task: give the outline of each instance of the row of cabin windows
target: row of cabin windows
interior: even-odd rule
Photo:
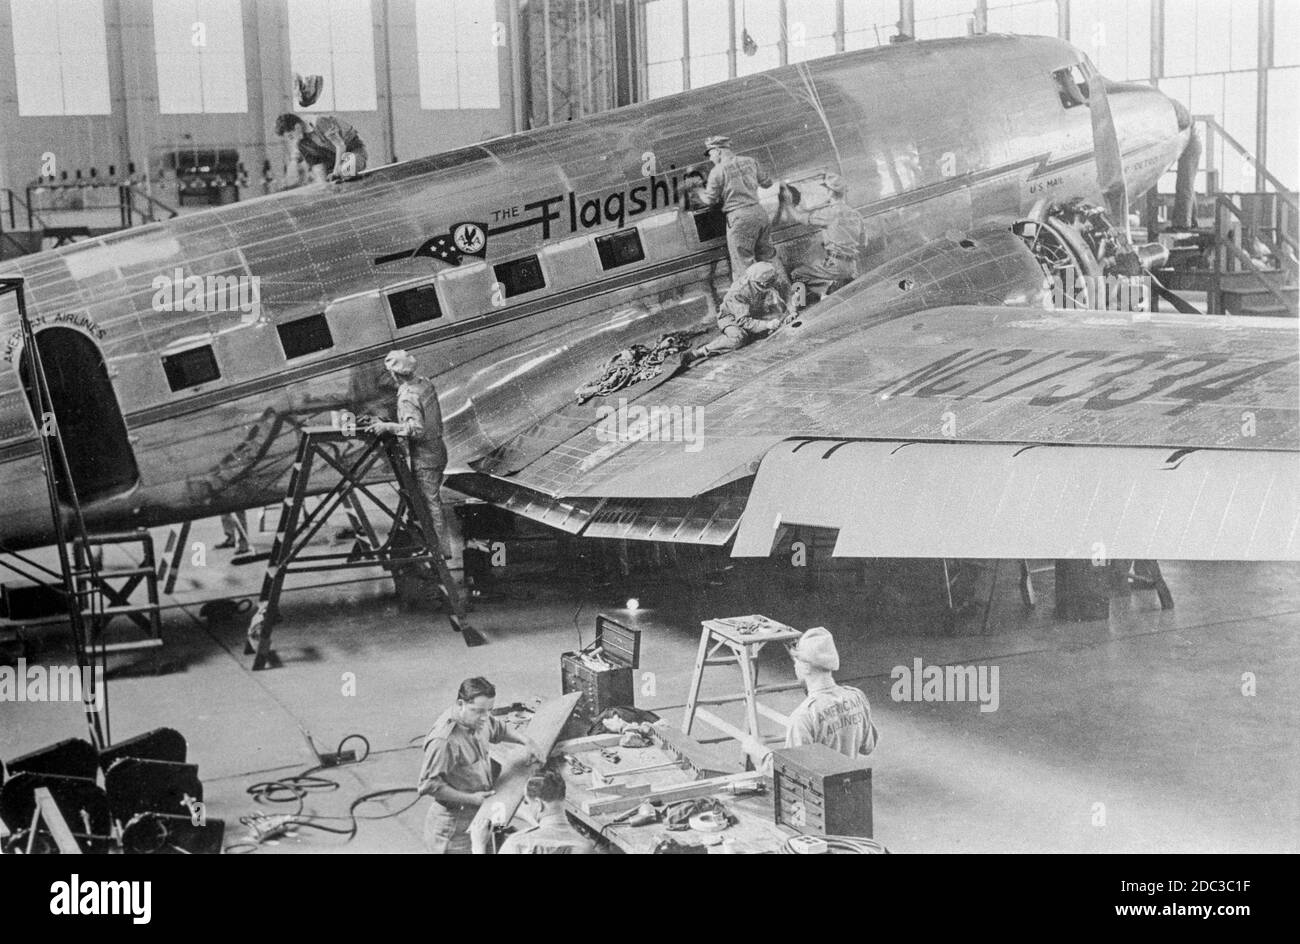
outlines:
[[[220,373],[212,347],[205,346],[162,357],[164,369],[171,390],[175,392],[219,379]],[[325,314],[319,314],[276,325],[286,360],[302,357],[333,347],[334,342]],[[387,299],[396,328],[403,329],[441,317],[442,313],[434,284],[430,283],[387,295]],[[493,265],[494,278],[502,286],[504,297],[509,298],[544,288],[546,281],[538,255],[533,255]],[[606,271],[645,260],[645,254],[637,227],[631,227],[595,239],[602,270]],[[725,216],[719,212],[702,211],[694,215],[701,242],[725,236]]]

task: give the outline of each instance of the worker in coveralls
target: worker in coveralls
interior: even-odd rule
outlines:
[[[439,538],[440,548],[444,557],[451,557],[451,549],[440,496],[440,489],[448,457],[443,437],[443,424],[437,393],[431,380],[416,374],[416,359],[405,350],[393,350],[385,357],[384,366],[397,385],[396,422],[374,421],[368,429],[373,433],[390,433],[405,439],[415,478],[422,491]]]
[[[789,190],[783,187],[782,196],[788,211],[796,220],[820,228],[820,249],[815,246],[807,259],[790,272],[791,282],[803,282],[806,287],[806,299],[809,304],[828,294],[833,289],[856,278],[859,247],[863,239],[864,226],[861,215],[847,203],[848,185],[842,176],[831,173],[822,182],[830,194],[829,202],[814,208],[800,208],[789,199]]]
[[[816,743],[823,744],[850,758],[870,754],[878,742],[878,732],[872,721],[869,702],[865,693],[856,688],[837,684],[832,674],[839,669],[840,661],[833,637],[824,627],[815,627],[807,631],[789,649],[797,678],[804,683],[808,697],[791,713],[785,746],[792,747]],[[771,775],[773,762],[772,751],[754,737],[746,737],[741,745],[756,769]]]
[[[307,166],[311,181],[333,180],[358,174],[366,168],[368,159],[366,147],[355,128],[347,122],[330,115],[322,115],[311,125],[293,113],[285,113],[276,118],[275,132],[286,144],[286,179],[297,177],[291,170],[299,160]]]
[[[720,335],[702,346],[687,352],[683,358],[683,365],[689,365],[698,360],[733,351],[774,330],[781,325],[783,317],[789,314],[787,304],[777,289],[778,272],[772,264],[765,262],[755,262],[745,271],[743,277],[732,285],[720,305],[717,320]]]
[[[759,201],[758,187],[772,187],[772,181],[753,158],[733,154],[729,137],[718,135],[706,139],[706,151],[713,165],[704,188],[695,191],[697,203],[702,206],[720,206],[725,213],[727,225],[727,239],[733,283],[738,280],[755,261],[776,259],[776,251],[770,240],[771,221]]]
[[[493,796],[494,772],[488,750],[490,744],[505,741],[527,746],[534,760],[543,761],[540,750],[531,739],[512,730],[492,714],[496,688],[484,677],[464,679],[459,688],[456,703],[439,717],[425,739],[417,794],[432,797],[424,828],[424,842],[429,852],[436,854],[471,854],[470,825],[478,811]]]
[[[565,812],[566,785],[562,775],[556,770],[544,770],[527,781],[525,802],[536,825],[510,835],[499,849],[498,854],[595,854],[594,844],[578,832],[570,823]]]

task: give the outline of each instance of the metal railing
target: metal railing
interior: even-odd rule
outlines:
[[[1259,219],[1247,221],[1241,212],[1235,212],[1238,219],[1251,230],[1251,235],[1267,246],[1280,263],[1294,274],[1300,255],[1300,198],[1274,175],[1211,115],[1195,115],[1192,120],[1204,127],[1206,195],[1216,196],[1221,193],[1220,170],[1217,166],[1217,141],[1221,140],[1255,171],[1257,179],[1274,190],[1255,194],[1260,204]]]
[[[134,225],[133,215],[139,215],[143,223],[158,222],[158,217],[154,210],[159,210],[166,214],[164,219],[172,219],[179,215],[179,211],[149,194],[129,185],[122,185],[120,188],[123,223],[124,228]],[[143,211],[136,205],[137,201],[143,201],[144,207]]]
[[[33,208],[29,199],[25,200],[12,190],[8,188],[0,188],[0,232],[4,229],[4,220],[7,216],[9,230],[18,230],[18,216],[15,210],[15,205],[21,207],[27,222],[26,230],[48,228],[48,224],[38,211]]]
[[[116,212],[118,228],[124,229],[140,223],[145,224],[158,221],[160,211],[163,219],[171,219],[178,215],[178,211],[129,183],[81,185],[38,183],[27,186],[28,227],[33,228],[33,215],[39,205],[46,214],[79,214],[82,221],[96,214],[108,214]]]
[[[1271,270],[1264,267],[1231,236],[1229,215],[1234,216],[1241,226],[1238,231],[1244,235],[1249,232],[1241,210],[1232,199],[1234,195],[1220,193],[1215,195],[1215,261],[1214,270],[1217,275],[1239,272],[1248,273],[1285,308],[1290,309],[1292,304],[1285,294],[1268,277],[1267,273],[1285,272],[1290,282],[1296,278],[1296,269],[1293,257],[1278,270]],[[1212,294],[1217,296],[1209,300],[1211,310],[1221,307],[1221,291],[1215,290]],[[1274,257],[1285,263],[1287,258],[1274,250]],[[1234,261],[1239,265],[1236,269],[1231,266]]]

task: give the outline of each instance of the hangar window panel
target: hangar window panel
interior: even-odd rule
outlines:
[[[974,19],[975,3],[971,0],[915,0],[915,21],[916,39],[928,39],[969,35]]]
[[[1196,10],[1194,0],[1165,0],[1164,33],[1164,75],[1169,76],[1184,76],[1196,73]]]
[[[111,113],[103,0],[11,0],[10,7],[18,104],[20,116],[89,115],[106,115]]]
[[[1256,132],[1257,78],[1254,72],[1226,74],[1222,76],[1222,110],[1217,113],[1225,129],[1251,154],[1256,150]],[[1233,148],[1221,142],[1221,185],[1224,190],[1254,191],[1255,187],[1255,172],[1253,166]]]
[[[698,57],[692,56],[690,70],[691,88],[700,88],[727,80],[729,76],[728,56],[724,53]]]
[[[688,4],[690,50],[692,57],[721,53],[726,53],[729,48],[730,18],[728,0],[695,0]],[[739,22],[739,10],[736,18]]]
[[[1151,62],[1151,13],[1149,0],[1128,0],[1125,9],[1125,18],[1121,27],[1126,40],[1126,67],[1120,78],[1127,80],[1136,80],[1147,79],[1152,75]]]
[[[1226,71],[1230,66],[1230,35],[1233,28],[1232,6],[1244,6],[1240,4],[1231,4],[1229,0],[1196,0],[1195,7],[1196,39],[1196,71],[1202,73]]]
[[[64,114],[64,100],[59,59],[42,54],[18,54],[14,55],[20,116],[51,116]]]
[[[441,54],[431,57],[420,56],[419,73],[421,108],[429,110],[443,109],[452,110],[459,108],[458,72],[454,56]]]
[[[774,0],[746,0],[736,8],[734,47],[736,51],[736,72],[738,76],[751,74],[780,66],[781,21],[779,4]],[[746,29],[754,45],[753,55],[745,52],[744,35]]]
[[[460,57],[458,62],[459,70],[460,107],[467,109],[494,109],[500,107],[499,75],[499,65],[497,57],[494,53]]]
[[[634,226],[606,236],[598,237],[595,242],[603,270],[608,270],[644,260],[645,256],[638,231]]]
[[[771,69],[777,68],[781,65],[779,44],[760,45],[753,56],[737,53],[737,76],[744,76]]]
[[[824,0],[787,0],[787,36],[792,55],[801,34],[806,40],[833,36],[836,26],[835,3]]]
[[[331,348],[334,344],[327,320],[323,313],[277,325],[277,330],[286,359],[293,359]]]
[[[1273,65],[1278,67],[1300,65],[1300,3],[1275,3],[1274,13]]]
[[[647,94],[649,98],[654,98],[683,91],[681,62],[677,61],[660,63],[652,63],[647,65]]]
[[[1300,138],[1300,124],[1297,120],[1296,102],[1300,100],[1300,68],[1272,69],[1268,72],[1269,91],[1268,100],[1266,155],[1265,163],[1271,173],[1278,177],[1284,185],[1295,191],[1300,185],[1300,170],[1297,142]]]
[[[1229,69],[1255,69],[1260,61],[1260,9],[1254,4],[1241,4],[1232,9],[1232,17],[1229,23]],[[1300,39],[1294,32],[1290,34],[1277,34],[1291,36],[1290,46],[1296,46]],[[1296,4],[1286,4],[1288,8],[1296,9]]]
[[[152,7],[155,55],[160,114],[246,113],[248,109],[243,39],[242,11],[238,0],[154,0]]]
[[[338,86],[334,96],[336,111],[374,111],[377,106],[377,96],[373,54],[342,52],[336,50],[332,57],[333,77]]]
[[[204,111],[210,114],[231,114],[247,112],[247,89],[244,70],[245,64],[243,52],[236,54],[208,53],[203,57],[202,88]]]
[[[500,107],[499,51],[502,47],[495,44],[496,4],[473,0],[422,0],[416,4],[416,42],[421,108],[426,109],[495,109]]]
[[[443,315],[434,284],[427,284],[389,294],[387,298],[396,328],[403,329],[417,324],[435,320]]]
[[[494,265],[493,269],[496,280],[503,286],[504,296],[508,298],[545,288],[546,283],[539,258],[535,255]]]
[[[989,32],[1009,32],[1024,35],[1043,35],[1055,37],[1059,32],[1057,0],[1030,0],[1026,2],[989,4],[987,19]]]
[[[370,0],[287,0],[291,72],[301,75],[321,75],[324,80],[322,92],[314,105],[299,110],[305,112],[374,111],[377,107],[374,54],[374,32]]]
[[[899,6],[897,0],[859,0],[852,2],[844,2],[845,44],[846,50],[869,48],[887,44],[890,37],[896,33],[899,16]]]
[[[1146,78],[1150,73],[1149,35],[1150,7],[1148,0],[1074,0],[1070,5],[1071,43],[1087,52],[1102,73],[1113,79]]]
[[[221,376],[212,347],[204,346],[161,357],[165,373],[171,390],[175,392],[217,380]]]
[[[801,44],[790,43],[788,50],[788,62],[794,63],[816,59],[835,54],[835,40],[833,35],[821,37],[808,38]]]
[[[194,68],[194,58],[183,54],[179,55],[157,52],[155,58],[158,80],[159,114],[203,113],[202,75]]]
[[[649,0],[644,7],[646,46],[646,93],[648,98],[654,98],[683,91],[682,68],[684,30],[681,0]]]

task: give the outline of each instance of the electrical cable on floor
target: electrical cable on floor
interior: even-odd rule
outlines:
[[[333,792],[342,788],[340,783],[327,777],[318,776],[319,771],[327,769],[327,765],[319,764],[294,775],[255,783],[245,789],[257,804],[272,805],[295,803],[296,807],[292,813],[269,814],[260,812],[241,817],[239,823],[249,830],[249,838],[229,844],[224,850],[227,854],[245,854],[256,851],[265,842],[297,828],[311,828],[345,837],[348,842],[358,834],[360,820],[373,821],[396,817],[409,810],[419,802],[418,794],[402,808],[375,815],[361,815],[356,811],[364,804],[409,793],[416,794],[415,787],[387,788],[366,793],[354,799],[349,805],[346,815],[330,816],[305,812],[306,799],[313,792]],[[349,734],[340,741],[336,754],[342,754],[344,745],[357,738],[365,744],[365,751],[355,763],[362,763],[370,755],[370,744],[362,734]],[[343,828],[325,825],[335,821],[348,822],[348,826]]]
[[[821,836],[816,838],[827,847],[824,854],[889,854],[889,850],[882,844],[874,840],[860,837],[842,836]],[[780,854],[799,854],[789,839],[781,845],[779,850]],[[792,839],[800,839],[804,837],[792,837]]]

